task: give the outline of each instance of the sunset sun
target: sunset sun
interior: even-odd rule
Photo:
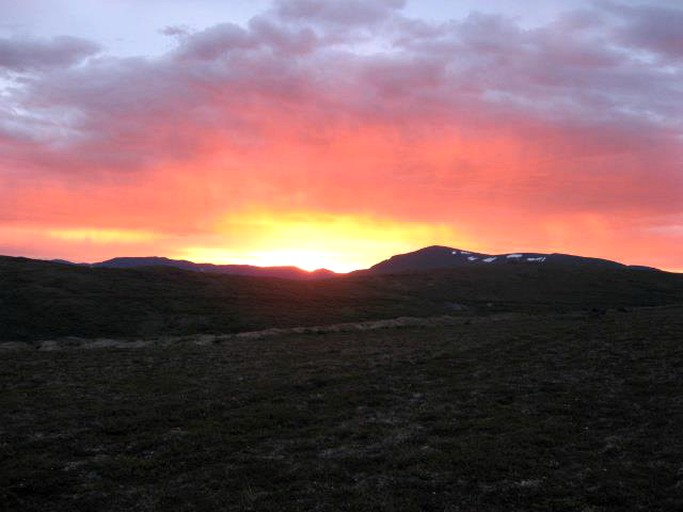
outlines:
[[[252,209],[243,213],[225,216],[215,228],[227,240],[225,248],[218,249],[207,246],[190,247],[180,252],[176,256],[202,262],[248,264],[263,266],[284,266],[293,265],[309,271],[325,268],[336,272],[346,272],[367,267],[393,254],[410,251],[425,245],[436,244],[445,240],[456,245],[471,245],[475,242],[466,239],[453,228],[445,225],[409,222],[397,222],[391,219],[299,211],[272,212],[262,209]],[[240,240],[240,248],[231,248],[233,239]]]

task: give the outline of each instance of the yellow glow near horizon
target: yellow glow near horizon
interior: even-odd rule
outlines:
[[[256,251],[245,254],[240,251],[211,248],[191,248],[182,252],[178,257],[197,262],[220,264],[229,264],[250,265],[266,267],[285,266],[294,266],[307,271],[312,271],[324,268],[338,272],[348,272],[355,269],[337,258],[334,253],[324,251],[289,249]]]
[[[226,248],[214,247],[189,247],[179,252],[178,256],[195,261],[229,264],[251,264],[261,266],[294,266],[307,270],[325,268],[338,272],[345,272],[368,267],[394,254],[411,251],[430,244],[456,243],[466,246],[472,245],[456,235],[450,227],[436,224],[396,221],[367,217],[310,212],[283,213],[259,212],[227,217],[218,224],[217,231],[224,234],[228,240],[235,240],[239,243],[226,244]]]

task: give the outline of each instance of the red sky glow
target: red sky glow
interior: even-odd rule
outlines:
[[[149,33],[165,33],[166,47],[156,53],[142,46],[138,55],[112,53],[104,40],[68,32],[58,35],[0,26],[0,254],[93,262],[117,256],[157,255],[203,262],[290,265],[346,271],[367,267],[389,256],[435,244],[491,253],[521,251],[566,252],[683,272],[683,31],[683,9],[672,2],[600,1],[578,3],[538,20],[510,16],[505,10],[422,17],[414,5],[400,0],[341,1],[285,0],[254,3],[259,11],[199,27],[190,25],[149,26]],[[16,15],[31,19],[26,8]]]

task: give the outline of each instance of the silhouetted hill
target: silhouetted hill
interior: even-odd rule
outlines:
[[[628,266],[610,260],[556,253],[508,253],[492,255],[443,246],[430,246],[408,253],[393,256],[367,269],[354,272],[359,273],[385,274],[479,265],[494,266],[511,264],[608,267],[615,268]],[[63,260],[52,260],[53,262],[74,265],[82,265],[98,268],[118,268],[167,267],[202,272],[210,272],[234,275],[272,277],[301,280],[328,278],[338,274],[326,269],[321,269],[311,272],[292,266],[264,267],[248,265],[221,265],[171,259],[163,257],[149,256],[151,257],[118,257],[92,264],[78,264]],[[658,270],[654,268],[640,265],[629,268],[643,270]]]
[[[547,265],[464,265],[456,268],[394,274],[373,274],[341,276],[318,280],[293,280],[268,277],[238,276],[161,267],[105,268],[61,264],[22,258],[0,257],[0,340],[31,340],[70,336],[91,337],[147,337],[171,334],[224,333],[279,327],[288,327],[383,319],[405,316],[434,316],[446,314],[487,314],[493,312],[549,312],[664,305],[683,302],[683,275],[664,272],[644,272],[622,267]]]
[[[292,266],[263,267],[248,265],[220,265],[205,263],[196,263],[185,260],[178,260],[161,257],[119,257],[89,265],[98,268],[127,268],[150,267],[168,267],[201,272],[211,272],[236,275],[272,277],[301,280],[326,278],[336,274],[326,269],[321,269],[311,272]]]
[[[553,266],[586,266],[610,268],[627,267],[623,264],[613,261],[604,259],[555,253],[508,253],[491,255],[442,246],[431,246],[412,252],[394,256],[371,267],[367,272],[381,274],[455,267],[479,265],[490,266],[518,264]],[[633,268],[641,269],[656,270],[649,267],[638,266]]]

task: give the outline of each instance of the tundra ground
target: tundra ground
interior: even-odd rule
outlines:
[[[471,318],[456,325],[402,326],[365,331],[290,333],[258,339],[234,338],[206,345],[184,342],[126,348],[75,348],[53,351],[4,349],[0,366],[0,445],[2,452],[0,500],[7,510],[36,511],[210,510],[485,511],[671,511],[683,508],[683,307],[673,306],[578,314],[517,314]]]

